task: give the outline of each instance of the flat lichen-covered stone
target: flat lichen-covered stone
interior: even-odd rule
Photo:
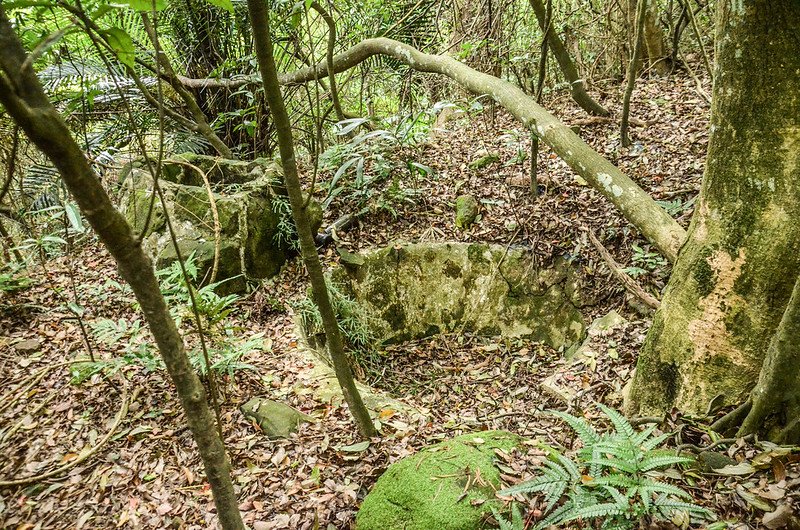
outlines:
[[[577,274],[566,261],[560,259],[547,268],[538,265],[533,254],[523,248],[509,249],[499,245],[455,243],[421,243],[405,245],[393,245],[363,255],[363,265],[336,269],[332,279],[369,313],[373,334],[387,344],[430,336],[443,332],[466,331],[488,336],[523,337],[543,342],[556,349],[577,347],[584,335],[585,325],[580,310],[583,303]]]
[[[500,510],[503,503],[494,496],[500,485],[499,469],[494,465],[495,449],[509,452],[521,443],[521,438],[509,432],[488,431],[459,436],[424,449],[391,465],[379,479],[362,503],[356,518],[356,530],[381,530],[394,529],[417,530],[473,530],[483,528],[492,506]]]

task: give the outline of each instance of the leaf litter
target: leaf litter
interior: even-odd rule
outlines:
[[[398,185],[415,191],[412,201],[401,201],[389,209],[372,206],[352,230],[337,233],[337,245],[354,252],[403,240],[483,241],[530,246],[544,262],[564,255],[580,266],[595,302],[585,317],[594,318],[614,309],[628,317],[626,324],[588,338],[587,355],[574,364],[541,344],[461,334],[442,335],[383,348],[380,371],[367,372],[368,383],[427,413],[422,416],[388,408],[379,412],[381,438],[361,441],[343,405],[315,401],[308,389],[317,384],[294,331],[291,302],[305,295],[307,282],[302,266],[295,261],[238,304],[235,319],[250,333],[264,332],[264,349],[242,359],[256,368],[220,378],[223,429],[245,524],[257,530],[285,528],[352,528],[358,504],[388,465],[436,441],[466,432],[503,428],[546,443],[570,445],[570,431],[543,410],[558,409],[596,419],[595,401],[618,407],[650,320],[639,313],[588,240],[587,231],[592,230],[622,264],[630,264],[645,242],[595,191],[585,185],[543,144],[537,161],[540,197],[529,196],[529,163],[519,155],[530,150],[530,140],[515,121],[500,110],[445,123],[447,131],[399,156],[433,168],[436,176],[422,179],[399,174]],[[0,416],[0,482],[31,476],[77,461],[109,433],[122,403],[124,385],[138,389],[121,423],[103,447],[62,475],[28,485],[0,487],[0,524],[4,528],[211,528],[216,521],[211,493],[174,392],[164,373],[132,364],[108,379],[97,374],[80,384],[71,383],[71,360],[89,355],[76,318],[53,289],[69,292],[69,271],[73,269],[84,320],[138,318],[107,254],[95,242],[78,249],[78,254],[55,259],[31,276],[42,279],[26,290],[0,298]],[[620,149],[616,123],[589,119],[562,96],[548,104],[565,123],[580,125],[582,137],[667,207],[684,227],[688,224],[700,184],[707,145],[708,106],[695,95],[693,80],[676,77],[642,80],[635,91],[633,116],[647,125],[633,128],[633,146]],[[783,528],[795,524],[800,481],[800,455],[796,449],[739,440],[713,447],[730,463],[716,469],[673,471],[688,482],[695,500],[738,528]],[[285,440],[271,441],[238,412],[239,406],[255,395],[285,402],[316,419]],[[497,464],[507,485],[529,478],[545,456],[534,442],[518,452],[497,454]],[[672,414],[664,426],[676,447],[708,447],[717,440],[697,421]],[[469,231],[456,230],[452,216],[456,196],[471,192],[481,202],[481,217]],[[636,279],[655,296],[665,285],[668,268],[656,264]],[[355,207],[345,196],[333,202],[325,217],[330,222]],[[89,339],[94,355],[104,360],[120,355],[120,350]],[[499,160],[475,170],[469,164],[484,153],[497,153]],[[554,393],[541,387],[547,377],[568,393]],[[322,250],[325,262],[334,263],[338,254],[330,247]],[[618,112],[618,87],[613,87],[614,98],[603,103]],[[541,508],[533,499],[530,515],[541,516]]]

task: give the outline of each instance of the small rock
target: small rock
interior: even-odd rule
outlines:
[[[704,472],[711,472],[716,469],[721,469],[727,466],[736,464],[737,462],[724,454],[712,451],[704,451],[698,454],[696,461],[700,469]]]
[[[460,195],[456,200],[456,211],[455,224],[457,228],[467,229],[476,221],[479,211],[479,203],[475,197],[468,194]]]
[[[476,159],[469,163],[469,168],[475,170],[484,168],[500,160],[498,154],[487,154]]]
[[[29,340],[24,340],[15,344],[14,348],[18,353],[25,354],[33,353],[39,349],[41,345],[40,341],[33,339],[27,339]]]
[[[773,511],[765,514],[762,519],[762,523],[767,529],[774,530],[786,527],[792,522],[793,516],[792,507],[788,504],[782,504]]]
[[[617,327],[621,326],[628,322],[627,320],[614,310],[610,310],[605,316],[596,319],[591,323],[588,329],[588,333],[600,334],[604,332],[610,331]]]
[[[558,382],[560,373],[555,373],[548,377],[540,383],[540,387],[544,392],[568,405],[576,398],[576,392],[571,388]]]
[[[283,403],[263,398],[253,398],[240,408],[243,414],[257,423],[268,437],[272,439],[287,438],[295,431],[301,423],[312,422],[313,418]]]

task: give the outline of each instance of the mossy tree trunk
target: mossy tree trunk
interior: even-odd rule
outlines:
[[[742,436],[755,433],[760,433],[771,439],[781,443],[796,444],[800,441],[800,368],[800,344],[797,339],[800,335],[800,277],[798,277],[789,302],[778,329],[772,339],[756,386],[747,405],[749,409],[739,432]]]
[[[800,29],[800,3],[763,0],[725,0],[717,3],[717,60],[711,122],[711,135],[705,176],[687,242],[681,250],[665,294],[644,345],[628,401],[629,412],[650,414],[675,407],[686,412],[704,412],[712,400],[734,405],[746,400],[763,370],[769,369],[764,357],[785,311],[800,270],[800,56],[797,52]],[[780,370],[798,372],[797,355],[789,356]]]

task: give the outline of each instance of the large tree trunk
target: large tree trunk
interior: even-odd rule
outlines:
[[[150,261],[122,215],[114,207],[98,179],[88,164],[85,154],[74,140],[62,117],[49,101],[32,67],[33,62],[25,52],[4,11],[0,5],[0,102],[33,143],[49,158],[59,171],[67,187],[86,218],[116,261],[121,275],[132,288],[176,388],[190,429],[198,447],[212,491],[221,525],[226,530],[244,529],[239,511],[223,443],[214,426],[214,420],[209,408],[205,391],[186,354],[182,339],[171,317],[162,295]]]
[[[688,241],[680,253],[659,311],[643,347],[628,402],[629,411],[647,414],[676,407],[687,412],[704,412],[710,401],[721,396],[724,404],[737,404],[745,399],[758,379],[771,340],[781,320],[800,269],[800,58],[797,35],[800,31],[800,3],[759,0],[723,0],[717,6],[717,64],[712,111],[711,134],[706,171]],[[781,369],[798,371],[797,361]]]

